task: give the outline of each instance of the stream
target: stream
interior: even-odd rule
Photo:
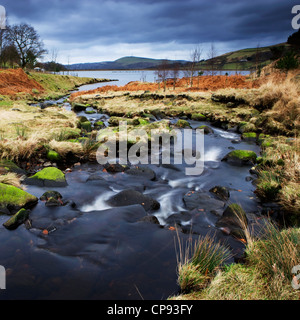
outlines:
[[[65,175],[69,186],[61,188],[55,188],[70,204],[59,207],[47,207],[41,200],[30,212],[31,228],[26,228],[25,223],[12,232],[1,226],[8,218],[4,215],[0,216],[0,264],[6,268],[6,290],[0,290],[0,299],[25,299],[138,300],[160,300],[179,293],[177,278],[178,239],[185,245],[207,234],[215,235],[216,239],[227,245],[237,258],[243,254],[244,244],[238,239],[226,234],[215,225],[227,204],[232,202],[240,204],[253,220],[261,216],[260,204],[254,193],[255,187],[249,172],[250,166],[233,166],[220,160],[232,149],[254,150],[259,155],[260,149],[256,143],[242,141],[239,134],[212,127],[208,122],[189,121],[193,129],[206,123],[214,130],[213,134],[205,135],[205,162],[203,174],[196,176],[185,176],[185,165],[147,165],[152,174],[136,175],[119,172],[114,173],[106,172],[100,164],[90,163],[75,166]],[[146,210],[140,204],[120,205],[113,205],[108,200],[115,196],[120,192],[128,189],[137,191],[159,202],[160,208]],[[230,199],[228,203],[216,199],[208,190],[217,185],[221,185],[230,189]],[[26,191],[38,197],[49,189],[35,186],[26,186]],[[109,117],[104,114],[91,114],[77,113],[85,116],[92,121],[103,120],[107,123]],[[148,222],[144,216],[155,216],[160,224]],[[54,103],[63,105],[67,110],[71,109],[69,104],[60,99]],[[178,233],[171,226],[180,225]],[[46,228],[50,233],[46,235],[40,231]]]

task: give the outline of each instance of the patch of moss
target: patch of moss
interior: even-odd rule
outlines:
[[[242,160],[256,160],[257,156],[255,152],[254,151],[244,150],[232,150],[228,155],[228,157],[232,158],[236,158]]]

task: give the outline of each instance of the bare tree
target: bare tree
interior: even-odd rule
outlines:
[[[15,46],[19,56],[20,65],[23,69],[30,63],[32,63],[46,53],[43,43],[40,39],[39,35],[33,27],[27,24],[23,23],[19,25],[8,26],[5,36],[7,42]]]
[[[158,68],[156,72],[158,79],[161,83],[162,81],[164,86],[164,91],[166,91],[166,83],[169,72],[169,65],[168,60],[162,60],[160,65],[158,65]]]
[[[189,65],[189,71],[190,83],[190,87],[194,86],[193,85],[193,79],[196,73],[201,59],[202,51],[202,47],[199,45],[192,50],[190,57],[191,58],[191,62]]]
[[[179,78],[180,68],[180,63],[174,63],[172,66],[171,70],[170,71],[170,76],[173,80],[173,90],[175,90],[177,79]]]
[[[215,67],[216,62],[215,60],[217,53],[214,43],[211,43],[211,44],[208,54],[209,63],[210,67],[211,75],[215,75],[216,74]]]

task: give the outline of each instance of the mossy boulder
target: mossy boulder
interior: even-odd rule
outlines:
[[[213,129],[206,125],[202,125],[198,127],[197,128],[197,129],[201,129],[204,130],[204,134],[212,134],[214,133]]]
[[[61,157],[56,151],[50,150],[47,153],[47,159],[53,162],[59,162],[61,159]]]
[[[29,208],[34,205],[38,202],[38,198],[30,194],[25,191],[13,186],[0,183],[0,208],[2,208],[1,212],[5,212],[5,209],[9,211],[11,213],[15,213],[22,208]]]
[[[231,164],[234,165],[250,165],[256,162],[257,155],[256,154],[254,151],[244,150],[234,150],[230,152],[222,159],[222,161],[226,161]]]
[[[103,121],[100,120],[94,123],[94,127],[98,129],[106,127],[105,126],[105,125]]]
[[[45,168],[38,172],[34,175],[32,177],[25,179],[24,183],[28,185],[35,185],[43,187],[43,186],[48,187],[65,187],[67,184],[66,179],[64,173],[60,170],[54,167],[47,167],[49,168]]]
[[[254,132],[245,132],[242,134],[242,138],[244,141],[248,141],[252,142],[251,141],[255,142],[257,139],[257,134]]]
[[[240,122],[238,126],[238,131],[241,133],[250,132],[254,132],[258,129],[256,127],[253,123],[247,122]]]
[[[191,115],[191,119],[197,121],[204,121],[206,120],[206,116],[203,116],[205,115],[198,113],[193,114]]]
[[[0,171],[4,173],[11,172],[22,175],[26,173],[23,169],[19,168],[15,163],[9,160],[4,159],[0,161]]]
[[[29,217],[30,210],[25,210],[27,209],[22,208],[8,220],[3,224],[4,227],[9,230],[15,230],[19,226],[25,222]]]
[[[175,127],[180,128],[191,128],[191,127],[188,121],[181,119],[180,119],[175,123]]]

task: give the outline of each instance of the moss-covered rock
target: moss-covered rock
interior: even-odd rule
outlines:
[[[25,222],[29,217],[30,210],[25,210],[27,209],[22,208],[8,220],[2,225],[9,230],[14,230],[19,226]]]
[[[252,123],[248,122],[240,122],[238,126],[238,130],[240,133],[251,132],[256,132],[257,130],[256,126]]]
[[[197,113],[195,113],[191,115],[191,119],[197,121],[204,121],[206,120],[206,116],[202,115],[204,114]]]
[[[204,134],[212,134],[214,133],[213,129],[206,125],[202,125],[196,128],[199,129],[204,130]]]
[[[257,155],[256,154],[254,151],[244,150],[234,150],[230,152],[222,159],[222,161],[226,161],[231,164],[234,165],[250,165],[256,162]]]
[[[30,194],[25,191],[13,186],[0,183],[0,207],[9,210],[10,213],[15,213],[22,208],[29,208],[34,205],[38,202],[38,198]]]
[[[257,134],[254,132],[244,132],[242,135],[242,139],[245,141],[254,141],[252,142],[256,141],[257,137]]]
[[[49,168],[45,168],[38,172],[34,175],[32,177],[25,179],[24,183],[30,185],[34,185],[50,187],[63,187],[67,185],[66,179],[64,173],[60,170],[54,167],[47,167]]]
[[[23,174],[25,174],[25,171],[17,166],[14,162],[10,161],[11,160],[2,159],[0,162],[0,170],[4,172],[11,172],[22,175]]]
[[[92,130],[92,126],[90,121],[88,121],[80,123],[80,128],[85,131],[87,132],[91,132]]]
[[[103,121],[100,120],[94,123],[94,127],[98,129],[106,127],[105,126],[105,125]]]
[[[84,104],[78,103],[72,103],[72,110],[75,112],[85,111],[88,106]]]
[[[191,127],[188,121],[181,119],[180,119],[175,123],[175,127],[180,128],[191,128]]]
[[[50,150],[47,153],[47,159],[53,162],[59,162],[61,159],[61,157],[56,151]]]

